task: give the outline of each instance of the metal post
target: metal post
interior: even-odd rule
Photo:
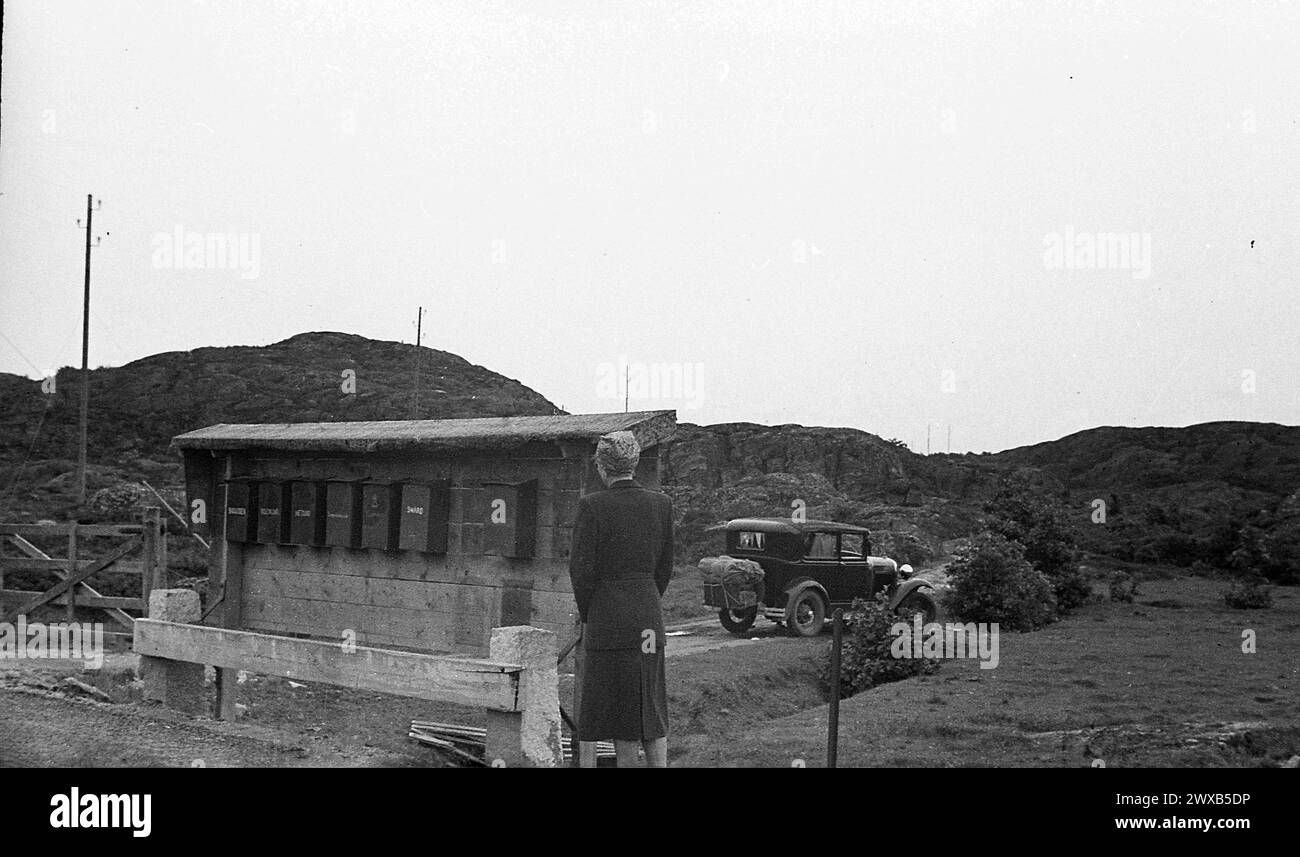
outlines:
[[[831,683],[831,695],[828,724],[827,768],[837,768],[838,732],[841,668],[841,654],[844,612],[842,608],[836,608],[833,614],[833,639],[831,651],[830,677]]]

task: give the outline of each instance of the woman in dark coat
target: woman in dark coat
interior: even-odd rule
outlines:
[[[622,431],[599,438],[594,464],[607,489],[583,496],[579,501],[570,565],[571,579],[582,627],[583,656],[577,729],[580,741],[614,740],[620,768],[636,765],[638,748],[644,748],[649,767],[666,767],[667,706],[664,661],[664,633],[660,602],[672,574],[673,537],[672,504],[666,495],[640,486],[632,479],[641,452],[633,433]]]

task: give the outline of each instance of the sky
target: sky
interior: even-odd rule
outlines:
[[[1102,425],[1185,425],[1225,419],[1300,424],[1300,3],[1130,3],[266,2],[15,2],[5,3],[0,136],[0,370],[37,378],[79,362],[87,194],[94,194],[90,366],[117,366],[151,354],[208,346],[269,344],[306,331],[329,330],[410,343],[423,305],[423,342],[520,381],[572,413],[672,408],[680,421],[849,426],[935,450],[995,451]]]

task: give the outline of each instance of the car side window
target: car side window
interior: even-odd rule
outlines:
[[[742,531],[738,533],[737,549],[761,551],[765,548],[765,533],[760,532]]]
[[[865,555],[864,550],[864,538],[862,534],[858,533],[845,533],[840,535],[840,558],[844,560],[850,560],[859,561],[863,559]]]
[[[837,536],[833,533],[814,533],[809,538],[807,557],[813,559],[835,559],[837,550]]]

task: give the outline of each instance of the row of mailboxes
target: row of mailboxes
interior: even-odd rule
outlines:
[[[316,481],[277,482],[233,479],[226,483],[225,539],[236,542],[443,553],[447,552],[450,486],[448,482]],[[484,524],[484,553],[512,557],[532,557],[536,545],[536,481],[521,483],[483,483],[481,509],[465,509],[464,522]]]

